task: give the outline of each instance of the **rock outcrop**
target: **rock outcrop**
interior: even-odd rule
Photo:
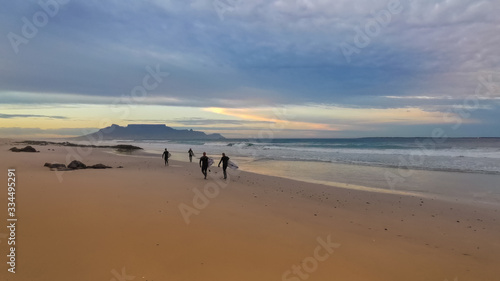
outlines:
[[[112,167],[104,165],[105,164],[94,164],[96,165],[89,166],[86,168],[97,169],[103,169],[112,168]]]
[[[13,152],[40,152],[38,151],[34,148],[31,146],[27,146],[25,147],[20,149],[16,147],[14,147],[10,149],[9,150]]]
[[[48,167],[52,170],[66,171],[70,170],[87,169],[104,169],[113,168],[111,167],[100,163],[94,165],[88,166],[80,161],[74,160],[67,167],[65,164],[53,163],[46,163],[45,162],[44,167]]]
[[[73,160],[67,167],[71,169],[86,169],[87,167],[88,166],[83,163],[79,161],[75,160]]]
[[[45,163],[44,167],[49,167],[51,169],[62,170],[66,170],[67,168],[65,164],[54,163],[54,164],[49,163]]]

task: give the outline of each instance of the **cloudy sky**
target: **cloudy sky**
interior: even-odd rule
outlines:
[[[287,1],[259,0],[148,0],[142,1],[43,0],[39,1],[3,1],[0,15],[0,136],[75,136],[114,124],[149,123],[221,133],[228,137],[253,137],[270,130],[275,137],[431,136],[436,129],[444,131],[448,136],[500,136],[500,3],[496,0],[487,1],[467,0],[426,1],[408,0],[291,0]]]

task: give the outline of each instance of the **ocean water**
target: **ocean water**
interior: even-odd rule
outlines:
[[[205,152],[212,157],[218,159],[223,151],[239,165],[241,170],[348,188],[359,189],[377,192],[384,192],[488,203],[500,205],[500,138],[452,138],[435,140],[430,138],[360,138],[356,139],[270,139],[264,140],[230,139],[222,141],[138,141],[124,140],[115,142],[124,143],[131,143],[144,148],[146,152],[162,155],[163,148],[168,148],[175,160],[188,161],[187,151],[192,148],[198,158]]]
[[[181,152],[186,151],[190,148],[199,153],[205,151],[209,154],[219,154],[223,152],[229,155],[239,157],[251,162],[268,160],[285,161],[300,161],[334,163],[386,167],[420,169],[425,170],[496,174],[500,174],[500,138],[452,138],[435,141],[429,138],[361,138],[357,139],[276,139],[261,141],[253,140],[232,139],[221,141],[197,141],[169,142],[147,141],[136,142],[139,146],[143,146],[148,150],[157,152],[167,146],[172,151]]]

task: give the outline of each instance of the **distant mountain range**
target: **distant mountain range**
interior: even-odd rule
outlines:
[[[162,124],[130,124],[125,127],[113,124],[109,127],[101,129],[98,132],[82,136],[77,138],[79,140],[95,139],[106,140],[113,140],[117,139],[126,140],[214,140],[225,139],[221,134],[207,134],[201,131],[185,130],[177,130]]]

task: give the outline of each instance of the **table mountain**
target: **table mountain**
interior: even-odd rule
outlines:
[[[93,139],[104,140],[112,140],[116,139],[127,140],[214,140],[225,139],[221,134],[207,134],[201,131],[185,130],[180,130],[174,129],[163,124],[130,124],[124,127],[114,124],[109,127],[101,129],[97,132],[79,137],[76,139],[83,140]]]

